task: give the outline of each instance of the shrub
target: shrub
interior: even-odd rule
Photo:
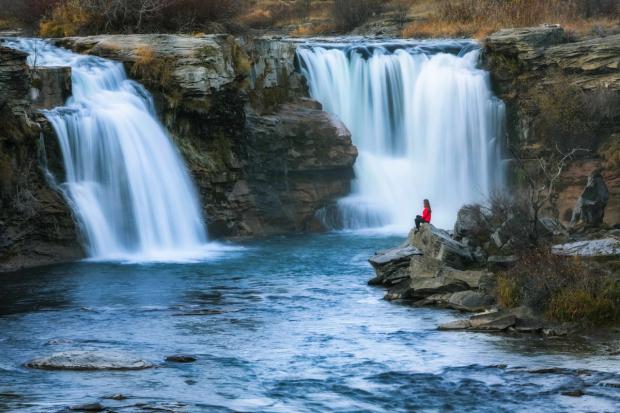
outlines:
[[[84,33],[84,29],[92,23],[92,16],[87,8],[85,8],[79,0],[66,0],[55,7],[52,12],[50,17],[41,21],[39,28],[40,35],[46,37],[58,37],[79,35]]]
[[[617,282],[594,267],[574,258],[553,255],[548,248],[540,248],[520,255],[518,265],[499,276],[496,292],[498,303],[505,308],[525,306],[553,321],[569,321],[592,325],[603,324],[620,320],[620,289]]]
[[[344,30],[350,30],[364,23],[374,14],[381,10],[383,2],[376,0],[334,0],[332,8],[332,15],[337,25]]]

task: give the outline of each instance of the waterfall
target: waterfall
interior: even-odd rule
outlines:
[[[376,228],[396,232],[404,232],[411,229],[415,215],[421,213],[423,198],[429,198],[433,211],[433,224],[450,229],[454,223],[458,209],[464,204],[485,200],[494,189],[502,186],[504,179],[501,157],[501,141],[504,134],[505,112],[504,104],[492,94],[488,73],[478,68],[479,50],[475,43],[468,41],[420,41],[385,44],[338,44],[320,43],[301,45],[296,52],[301,70],[308,82],[311,96],[320,102],[325,110],[338,116],[350,130],[359,152],[351,195],[338,201],[337,217],[326,224],[351,229]],[[323,217],[334,216],[323,211]]]
[[[72,83],[73,93],[64,106],[43,112],[56,132],[62,154],[66,177],[58,183],[74,212],[83,233],[88,254],[91,258],[106,260],[172,261],[203,257],[207,238],[196,191],[180,155],[156,117],[152,97],[142,85],[127,78],[122,64],[97,57],[76,54],[43,41],[31,39],[7,40],[6,45],[29,53],[29,64],[41,67],[68,66],[72,67]]]

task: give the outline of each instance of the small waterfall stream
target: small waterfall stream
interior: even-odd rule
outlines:
[[[7,41],[6,45],[29,53],[29,63],[41,67],[68,66],[72,67],[72,81],[73,93],[64,106],[43,112],[56,131],[63,157],[66,179],[59,184],[73,209],[84,235],[89,256],[94,259],[147,260],[181,260],[203,256],[207,237],[195,189],[178,151],[156,117],[151,95],[142,85],[127,78],[122,64],[97,57],[76,54],[39,40],[20,39]]]
[[[477,67],[479,54],[477,44],[467,41],[418,42],[349,44],[321,43],[302,45],[297,52],[302,72],[307,79],[312,97],[322,103],[325,110],[338,115],[351,131],[359,156],[355,166],[356,177],[351,195],[339,201],[337,218],[328,224],[349,229],[379,228],[392,232],[405,232],[411,228],[415,215],[421,212],[423,198],[429,198],[433,208],[433,224],[450,229],[456,218],[456,213],[463,204],[483,200],[503,184],[504,174],[501,159],[501,140],[504,134],[505,105],[492,94],[488,73]]]

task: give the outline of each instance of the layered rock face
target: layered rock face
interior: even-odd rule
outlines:
[[[46,151],[51,154],[57,153],[57,148],[47,147],[42,136],[42,130],[46,128],[45,118],[34,116],[31,106],[31,74],[26,63],[26,54],[0,46],[0,149],[0,271],[7,271],[29,266],[74,260],[82,257],[83,253],[77,241],[77,232],[70,212],[61,195],[51,188],[46,181],[39,157]],[[47,141],[53,144],[53,138]],[[59,159],[50,159],[52,163]]]
[[[210,233],[214,236],[246,236],[306,230],[314,226],[314,212],[348,191],[352,170],[357,154],[348,131],[341,122],[322,111],[318,103],[308,99],[304,80],[295,70],[295,42],[267,39],[243,40],[224,35],[193,36],[171,35],[112,35],[63,39],[59,44],[83,53],[89,53],[122,61],[130,74],[149,88],[156,98],[161,117],[185,158],[199,188]]]
[[[588,119],[579,119],[591,130],[596,129],[596,137],[590,142],[580,142],[578,146],[587,146],[592,150],[589,154],[581,156],[564,170],[560,184],[558,204],[561,219],[568,223],[572,217],[572,210],[591,172],[602,168],[602,176],[609,187],[610,197],[604,220],[607,224],[620,223],[620,168],[618,163],[607,161],[606,157],[614,158],[614,148],[618,148],[620,138],[620,39],[618,35],[575,41],[557,25],[532,28],[503,30],[490,36],[485,43],[485,63],[490,71],[497,93],[507,104],[509,144],[519,149],[529,158],[545,157],[553,149],[549,143],[542,141],[537,130],[546,109],[537,98],[555,90],[561,92],[548,96],[570,96],[562,91],[570,90],[585,97],[583,102],[552,101],[547,104],[555,110],[556,122],[573,122],[571,111],[582,114],[591,111]],[[571,109],[565,114],[559,113],[564,107]],[[555,136],[562,143],[566,136]],[[608,154],[602,154],[606,147]]]

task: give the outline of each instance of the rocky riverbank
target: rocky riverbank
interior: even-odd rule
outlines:
[[[516,228],[527,224],[526,218],[508,214],[508,219],[498,221],[490,207],[466,206],[460,210],[453,232],[439,229],[430,224],[423,224],[419,230],[412,230],[404,243],[398,247],[378,252],[368,260],[377,274],[367,283],[388,288],[384,299],[406,301],[415,306],[433,306],[477,314],[468,319],[461,319],[438,326],[441,330],[508,331],[549,335],[564,335],[580,331],[602,320],[587,319],[598,317],[616,324],[620,295],[616,292],[620,284],[620,229],[615,229],[586,219],[568,228],[548,217],[539,218],[540,239],[536,240],[537,248],[530,244],[531,234],[522,233]],[[578,298],[577,309],[570,309],[571,322],[565,320],[564,309],[554,309],[549,301],[568,292]],[[588,310],[588,306],[599,306],[589,300],[605,300],[603,314]],[[591,188],[587,186],[577,206],[587,204],[594,208],[595,202],[586,201]],[[577,277],[576,282],[586,284],[588,290],[600,292],[589,295],[577,285],[571,285],[571,277]],[[602,218],[605,203],[600,203],[598,216]],[[528,253],[542,259],[528,259]],[[525,286],[519,277],[532,277],[525,280]],[[541,296],[533,299],[525,295]],[[523,243],[525,239],[529,243],[526,248]],[[584,282],[580,277],[589,277]],[[568,261],[577,257],[579,261]]]

